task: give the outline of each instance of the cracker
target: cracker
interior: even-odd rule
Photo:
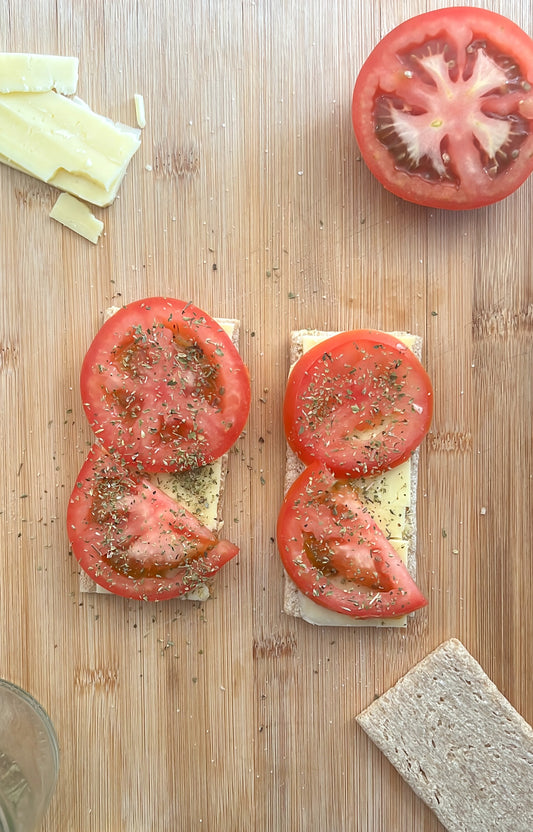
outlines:
[[[412,669],[391,688],[356,717],[358,723],[416,793],[433,810],[448,832],[531,832],[533,825],[533,729],[511,705],[459,640],[452,638],[442,644]]]
[[[302,594],[288,575],[284,572],[283,599],[283,612],[290,616],[301,618],[309,623],[322,626],[361,627],[377,627],[400,628],[406,626],[408,617],[381,619],[360,619],[328,611]],[[410,497],[407,520],[406,538],[408,543],[407,554],[407,567],[411,576],[416,581],[416,506],[418,478],[419,449],[416,448],[411,457],[409,492]],[[321,332],[314,330],[300,330],[291,332],[290,343],[290,364],[291,370],[303,353],[302,337],[307,334],[329,337],[336,335],[333,331]],[[287,445],[286,454],[284,492],[286,492],[304,469],[304,465],[291,448]],[[416,335],[412,350],[418,359],[422,357],[422,338]],[[404,332],[393,332],[399,337],[409,334]]]

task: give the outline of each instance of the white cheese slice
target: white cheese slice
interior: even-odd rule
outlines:
[[[115,180],[108,190],[91,180],[79,175],[73,174],[64,170],[58,170],[56,174],[51,178],[48,184],[79,197],[87,202],[100,207],[105,207],[110,205],[115,199],[127,169],[128,163],[126,163],[119,171]]]
[[[13,93],[0,96],[0,161],[94,204],[102,206],[112,203],[132,157],[140,145],[140,130],[116,123],[94,112],[80,99],[68,98],[53,91],[38,93]]]
[[[27,92],[45,92],[53,89],[62,94],[69,95],[76,93],[78,78],[78,58],[72,57],[23,53],[0,53],[0,93]]]
[[[223,460],[219,459],[212,463],[180,474],[157,473],[151,476],[151,480],[165,493],[181,504],[197,517],[210,530],[215,531],[220,528],[219,505],[220,490],[224,475],[223,466]]]
[[[415,514],[414,501],[416,497],[413,486],[416,481],[416,469],[418,457],[416,452],[410,459],[393,469],[371,477],[351,479],[352,487],[414,576],[414,555],[410,558],[410,549],[414,549],[415,537]],[[289,577],[285,574],[285,608],[292,611],[297,610],[299,616],[309,623],[322,626],[365,627],[378,627],[399,628],[406,627],[408,616],[374,619],[357,619],[328,609],[316,603],[298,590]],[[303,354],[336,333],[331,332],[303,331],[296,334],[299,354]],[[392,333],[413,352],[419,352],[420,338],[408,333]],[[288,449],[288,470],[294,471],[303,468],[292,451]]]
[[[407,528],[407,516],[411,500],[411,471],[412,461],[409,459],[390,471],[369,477],[353,479],[351,482],[354,489],[362,501],[367,506],[371,516],[391,541],[401,541],[405,539]]]
[[[218,532],[222,528],[221,507],[221,500],[227,468],[228,454],[210,464],[188,472],[172,473],[154,473],[149,478],[169,496],[176,500],[199,519],[209,530]],[[95,592],[103,594],[111,594],[104,588],[94,582],[83,570],[80,575],[80,591],[85,592]],[[211,597],[208,584],[199,584],[195,589],[182,596],[180,600],[202,601]],[[217,320],[221,327],[235,343],[238,337],[238,321],[229,319]],[[117,310],[116,306],[106,310],[105,319],[109,319]]]
[[[50,213],[50,217],[82,236],[91,242],[96,244],[104,228],[104,223],[93,215],[89,207],[68,193],[62,193],[58,198],[53,207]]]

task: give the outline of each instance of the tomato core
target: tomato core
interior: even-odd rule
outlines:
[[[352,106],[353,125],[363,158],[382,184],[400,197],[432,207],[470,208],[494,202],[512,193],[529,175],[533,167],[533,41],[517,26],[502,16],[482,9],[459,7],[439,10],[420,15],[402,24],[384,37],[363,65],[355,85]]]

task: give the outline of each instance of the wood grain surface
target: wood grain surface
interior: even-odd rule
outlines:
[[[58,786],[43,827],[46,832],[172,832],[194,830],[293,832],[438,832],[442,827],[354,723],[355,715],[444,639],[458,636],[526,720],[533,723],[531,430],[532,382],[531,180],[509,199],[485,209],[454,214],[406,204],[384,191],[361,162],[350,122],[351,93],[358,69],[380,37],[408,16],[448,3],[346,0],[179,0],[102,2],[0,0],[0,50],[76,55],[80,60],[79,95],[100,113],[134,125],[134,93],[144,94],[148,123],[115,204],[94,213],[105,221],[105,235],[95,247],[47,217],[58,193],[12,169],[0,168],[0,434],[0,675],[23,686],[42,702],[56,726],[62,753]],[[106,307],[159,293],[192,300],[214,316],[241,319],[241,351],[252,375],[252,409],[247,429],[229,460],[224,528],[242,552],[217,578],[215,597],[206,603],[169,602],[158,605],[80,593],[77,565],[69,550],[65,522],[67,500],[91,440],[78,389],[80,364]],[[430,603],[403,631],[320,629],[282,615],[282,570],[273,537],[283,488],[284,444],[281,415],[290,330],[309,326],[327,330],[362,326],[410,330],[424,337],[424,360],[435,386],[435,420],[421,453],[418,507],[418,580]],[[533,6],[516,0],[477,4],[502,12],[533,34]]]

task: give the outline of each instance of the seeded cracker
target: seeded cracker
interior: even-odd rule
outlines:
[[[433,811],[449,832],[531,832],[533,828],[533,730],[501,693],[460,641],[451,638],[431,653],[356,718],[358,723],[416,793]]]

